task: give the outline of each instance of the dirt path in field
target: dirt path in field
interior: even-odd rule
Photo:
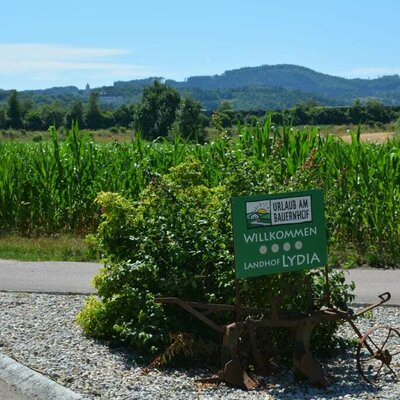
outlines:
[[[389,139],[393,137],[393,133],[389,132],[375,132],[373,133],[367,133],[361,134],[360,138],[362,142],[370,141],[374,143],[383,143],[387,141]],[[351,136],[349,135],[344,135],[340,137],[346,142],[350,143],[351,141]]]

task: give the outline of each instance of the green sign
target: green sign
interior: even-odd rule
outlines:
[[[323,193],[320,189],[308,191],[245,197],[236,197],[232,199],[232,204],[234,239],[236,274],[237,278],[245,278],[325,266],[327,262],[326,236]]]

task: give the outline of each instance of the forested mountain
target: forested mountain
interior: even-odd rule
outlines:
[[[387,76],[375,79],[347,79],[320,73],[301,66],[281,64],[282,65],[267,65],[256,67],[248,67],[227,71],[220,75],[206,76],[193,76],[181,82],[167,79],[166,83],[175,88],[182,94],[187,94],[201,102],[204,108],[208,110],[214,110],[224,101],[229,101],[234,109],[251,110],[281,109],[290,107],[297,103],[310,101],[325,105],[339,106],[352,104],[358,98],[362,102],[372,98],[380,101],[387,105],[400,105],[400,79],[399,75]],[[162,78],[154,77],[145,79],[124,82],[120,81],[116,82],[111,86],[96,88],[99,93],[99,101],[103,108],[113,109],[125,103],[139,102],[144,87],[149,85],[155,80],[165,80]],[[77,100],[87,103],[89,90],[80,90],[75,87],[68,87],[20,92],[21,99],[39,105],[57,102],[63,105],[68,105]],[[0,103],[5,101],[10,92],[0,90]]]
[[[286,103],[292,98],[308,97],[325,105],[347,105],[353,103],[355,99],[366,100],[372,97],[388,105],[400,105],[400,79],[398,75],[381,77],[376,79],[347,79],[320,73],[301,66],[281,64],[283,65],[266,65],[258,67],[249,67],[228,71],[220,75],[190,77],[185,82],[165,81],[175,88],[189,90],[200,89],[204,91],[218,92],[224,95],[235,93],[232,97],[232,104],[237,107],[242,101],[234,101],[238,98],[246,97],[246,92],[252,96],[256,87],[256,99],[261,95],[269,103],[273,98],[277,104],[285,103],[286,108],[293,104]]]

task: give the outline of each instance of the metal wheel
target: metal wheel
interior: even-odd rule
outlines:
[[[377,383],[379,381],[390,381],[397,380],[397,375],[400,370],[400,330],[386,326],[381,326],[368,330],[359,340],[356,357],[358,370],[364,379],[371,384]]]

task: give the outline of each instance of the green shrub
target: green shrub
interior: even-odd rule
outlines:
[[[112,338],[124,341],[136,349],[148,353],[158,353],[168,346],[171,333],[178,332],[218,343],[221,338],[188,313],[175,306],[163,306],[155,303],[154,298],[158,296],[174,296],[190,301],[234,304],[234,275],[232,229],[230,211],[230,197],[248,191],[253,193],[279,186],[270,175],[257,169],[251,162],[232,162],[226,172],[225,185],[208,188],[204,165],[192,160],[171,169],[169,174],[153,178],[147,188],[142,192],[137,201],[127,200],[115,193],[101,193],[97,200],[102,210],[102,219],[96,238],[98,248],[107,262],[94,281],[100,299],[90,298],[77,319],[86,333],[95,337]],[[307,306],[303,280],[309,273],[313,281],[313,295],[320,299],[324,293],[323,276],[321,271],[289,273],[241,281],[242,304],[266,308],[273,297],[290,287],[290,295],[284,298],[282,306],[286,310],[303,309]],[[351,296],[342,274],[337,273],[332,276],[332,299],[336,306],[345,308]],[[320,332],[331,339],[324,344],[333,344],[332,336],[336,328],[330,326]],[[222,314],[215,317],[218,323],[232,322],[234,315]],[[294,180],[286,183],[295,188],[300,184]],[[300,174],[306,174],[304,168]]]

